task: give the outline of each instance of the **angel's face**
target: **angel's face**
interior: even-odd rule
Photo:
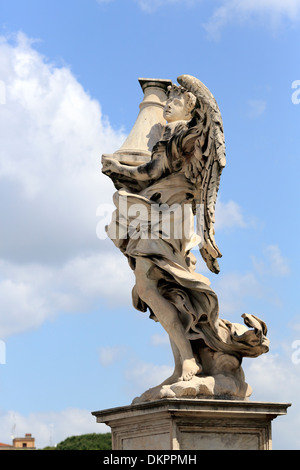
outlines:
[[[173,122],[181,120],[186,120],[188,119],[186,106],[186,101],[184,96],[183,94],[180,96],[176,95],[174,96],[170,95],[165,105],[163,115],[167,122]]]

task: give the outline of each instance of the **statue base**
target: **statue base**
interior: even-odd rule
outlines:
[[[272,446],[271,427],[272,420],[278,416],[285,415],[290,404],[279,403],[253,402],[243,400],[189,399],[165,399],[140,403],[91,413],[96,417],[97,422],[107,424],[112,429],[112,450],[119,450],[257,450],[270,450]]]
[[[168,385],[161,385],[151,388],[138,397],[133,400],[132,404],[154,401],[166,398],[191,398],[195,399],[200,398],[216,398],[228,400],[236,399],[241,400],[248,399],[252,393],[252,389],[246,382],[238,381],[235,377],[228,375],[218,374],[215,376],[194,376],[190,381],[181,381]]]

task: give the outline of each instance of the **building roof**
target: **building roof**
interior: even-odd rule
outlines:
[[[31,449],[35,449],[34,445],[35,443],[35,438],[31,436],[33,435],[28,433],[22,438],[14,438],[13,441],[12,445],[10,444],[0,443],[0,451],[3,450],[11,450],[24,448]]]

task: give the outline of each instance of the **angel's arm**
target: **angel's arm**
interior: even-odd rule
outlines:
[[[132,166],[123,164],[112,158],[110,159],[106,159],[103,164],[102,172],[108,175],[108,176],[112,173],[116,173],[123,176],[139,181],[156,180],[163,176],[166,173],[167,169],[163,152],[161,152],[159,146],[157,146],[154,152],[150,161],[144,164],[136,166]]]

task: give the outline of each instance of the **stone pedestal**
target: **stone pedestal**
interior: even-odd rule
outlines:
[[[104,423],[111,427],[112,433],[113,450],[270,450],[272,445],[271,428],[271,421],[278,416],[285,415],[290,404],[208,399],[165,399],[157,401],[141,403],[92,413],[99,423]]]

